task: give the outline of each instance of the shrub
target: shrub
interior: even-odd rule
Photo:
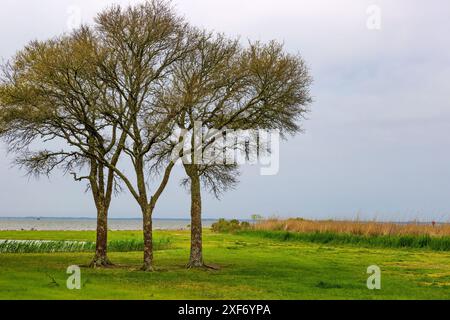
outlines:
[[[239,220],[233,219],[234,220],[219,219],[217,222],[212,224],[211,228],[213,232],[226,232],[233,233],[239,231],[247,230],[251,228],[249,223],[245,221],[241,222]]]

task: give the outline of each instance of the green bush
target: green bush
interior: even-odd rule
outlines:
[[[234,220],[219,219],[217,222],[212,224],[211,228],[213,232],[232,233],[240,231],[242,231],[250,229],[250,223],[246,222],[247,221],[240,222],[239,220],[233,219]]]

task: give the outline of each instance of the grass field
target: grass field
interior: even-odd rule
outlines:
[[[220,270],[188,270],[184,268],[189,256],[189,233],[184,231],[155,231],[155,239],[170,239],[170,246],[155,252],[156,273],[145,273],[138,270],[141,264],[142,254],[138,252],[114,252],[109,255],[117,267],[104,270],[94,270],[82,267],[82,289],[70,291],[66,287],[66,268],[71,265],[87,265],[93,253],[0,253],[0,299],[450,299],[450,253],[426,249],[398,248],[370,248],[347,244],[323,244],[304,241],[285,241],[278,239],[245,234],[215,234],[206,229],[204,251],[206,262],[220,266]],[[95,237],[94,232],[78,232],[0,231],[0,239],[93,241]],[[366,270],[369,265],[378,265],[382,272],[382,290],[368,290],[366,286],[367,277]],[[142,241],[141,232],[110,232],[110,241]]]

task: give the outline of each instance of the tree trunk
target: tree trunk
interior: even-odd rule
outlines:
[[[144,247],[144,263],[142,269],[144,271],[154,271],[153,264],[153,250],[152,227],[152,210],[149,206],[143,211],[143,225]]]
[[[203,261],[202,244],[202,221],[201,212],[201,197],[200,178],[196,172],[190,175],[191,183],[191,240],[190,259],[187,268],[200,268],[205,266]]]
[[[107,220],[107,209],[103,205],[97,207],[97,221],[96,244],[96,250],[95,255],[90,265],[90,266],[94,268],[111,266],[112,264],[107,256],[108,233]]]

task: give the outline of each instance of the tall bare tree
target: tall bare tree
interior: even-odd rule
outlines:
[[[3,76],[0,88],[1,137],[7,141],[10,150],[17,154],[16,163],[27,169],[28,173],[36,175],[49,174],[56,168],[61,168],[64,172],[72,174],[76,181],[87,181],[97,209],[97,230],[96,253],[91,263],[92,267],[107,266],[111,264],[107,256],[107,218],[113,192],[118,188],[114,171],[105,164],[112,166],[117,164],[123,150],[126,134],[119,134],[118,124],[105,121],[101,111],[121,103],[107,86],[98,78],[96,68],[98,55],[102,52],[97,45],[97,40],[89,28],[84,27],[70,35],[43,42],[34,41],[18,53],[4,68]],[[35,142],[45,143],[46,149],[34,151]],[[84,170],[88,173],[80,174]]]
[[[163,167],[158,165],[152,166],[152,162],[163,163],[153,154],[161,151],[160,146],[172,133],[176,118],[180,111],[179,105],[160,105],[161,95],[173,78],[173,65],[184,58],[191,49],[190,28],[183,20],[177,16],[168,2],[155,0],[124,9],[115,6],[103,12],[96,18],[96,28],[99,39],[103,46],[110,49],[107,53],[113,57],[104,61],[114,61],[114,63],[99,63],[99,76],[111,88],[120,95],[120,99],[124,101],[125,109],[121,107],[105,109],[104,116],[112,123],[118,123],[121,131],[127,134],[124,152],[133,165],[135,177],[131,178],[121,169],[116,166],[106,163],[124,183],[139,205],[143,216],[144,258],[143,270],[149,271],[153,270],[152,229],[152,215],[156,205],[169,180],[174,165],[171,161]],[[152,168],[159,168],[161,177],[160,181],[156,182],[153,176],[149,174]]]
[[[237,184],[238,167],[234,164],[199,161],[195,154],[200,154],[220,136],[226,134],[226,129],[279,129],[284,137],[286,133],[294,133],[301,130],[299,122],[308,111],[307,107],[311,100],[309,93],[311,81],[306,65],[300,57],[285,53],[282,45],[272,42],[268,44],[254,43],[244,50],[236,40],[230,40],[223,36],[203,32],[196,43],[196,48],[184,59],[177,62],[175,77],[169,98],[170,104],[178,104],[184,108],[178,119],[178,126],[187,131],[193,130],[196,123],[201,123],[202,131],[213,132],[199,143],[194,132],[191,136],[189,158],[184,164],[191,195],[191,248],[188,266],[193,268],[205,266],[202,253],[201,183],[216,195]]]

